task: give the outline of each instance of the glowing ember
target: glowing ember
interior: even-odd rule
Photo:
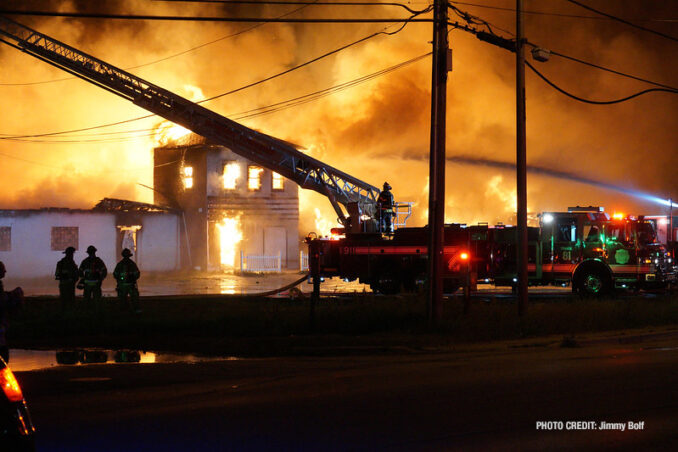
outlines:
[[[235,266],[235,261],[238,243],[240,243],[242,239],[242,234],[239,216],[232,218],[226,217],[222,219],[222,222],[216,225],[219,232],[220,250],[220,262],[222,267],[229,269],[233,269]]]
[[[223,185],[224,189],[232,190],[236,188],[237,181],[240,177],[241,173],[240,165],[236,162],[230,162],[225,164],[223,170]]]

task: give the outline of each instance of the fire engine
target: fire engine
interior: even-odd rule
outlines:
[[[392,235],[379,233],[345,233],[341,238],[308,238],[311,271],[315,270],[321,277],[339,277],[350,281],[355,280],[370,286],[372,290],[386,294],[393,294],[405,290],[413,290],[426,279],[428,252],[427,244],[429,235],[428,227],[407,227],[396,229]],[[445,292],[450,293],[467,284],[474,284],[478,277],[483,278],[489,277],[489,264],[490,252],[488,235],[491,231],[487,225],[469,226],[458,224],[447,224],[444,229],[444,263],[443,286]],[[342,230],[338,228],[334,233],[343,234]]]
[[[0,41],[109,91],[147,110],[176,123],[298,183],[301,187],[319,192],[329,199],[343,228],[335,232],[342,234],[337,240],[308,237],[311,272],[316,282],[323,276],[336,276],[369,284],[374,291],[391,293],[414,288],[426,278],[428,227],[413,228],[401,227],[392,232],[380,231],[377,204],[379,189],[306,155],[290,144],[246,127],[158,86],[26,26],[0,16]],[[529,228],[529,277],[532,284],[572,284],[573,289],[582,293],[601,294],[618,287],[641,289],[660,288],[675,279],[673,266],[664,246],[658,243],[653,221],[641,217],[612,219],[601,209],[575,208],[562,213],[554,212],[542,214],[540,228]],[[478,280],[513,286],[516,281],[516,229],[512,227],[451,224],[444,227],[444,290],[452,292],[461,286],[472,288]],[[405,203],[395,208],[405,207],[405,219],[411,212],[411,204]]]
[[[642,217],[616,216],[612,218],[599,207],[570,207],[567,212],[546,212],[540,215],[540,227],[528,227],[528,276],[530,285],[572,285],[572,290],[583,295],[604,295],[616,288],[641,290],[662,289],[675,280],[675,272],[672,259],[665,246],[657,241],[656,222]],[[398,228],[392,237],[380,234],[348,234],[338,239],[308,238],[310,252],[320,276],[336,276],[369,284],[373,290],[383,293],[395,293],[403,289],[411,289],[424,280],[426,269],[428,228]],[[462,286],[474,288],[478,281],[492,282],[497,286],[515,287],[517,283],[517,228],[512,226],[465,225],[453,224],[445,226],[444,253],[444,292],[451,293]]]
[[[617,215],[610,217],[601,207],[570,207],[567,212],[546,212],[540,215],[540,227],[528,228],[528,278],[531,285],[571,285],[573,290],[584,295],[595,295],[608,293],[617,288],[643,290],[662,289],[675,280],[675,271],[671,257],[665,245],[658,242],[655,221],[640,217]],[[492,248],[492,276],[496,286],[514,286],[516,282],[516,228],[494,229]]]

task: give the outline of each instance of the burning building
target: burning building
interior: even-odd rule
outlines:
[[[206,270],[231,269],[260,270],[264,267],[297,268],[299,260],[299,207],[298,186],[289,180],[240,156],[224,146],[214,145],[194,133],[154,149],[154,203],[175,207],[181,211],[186,243],[181,260],[194,268]]]
[[[85,257],[84,251],[87,246],[94,245],[109,269],[113,269],[122,249],[127,248],[131,250],[137,263],[142,271],[172,271],[180,268],[180,213],[174,210],[144,203],[105,198],[92,209],[47,208],[35,209],[0,210],[0,259],[9,265],[15,278],[53,277],[56,262],[63,257],[63,251],[70,246],[76,248],[76,263]]]

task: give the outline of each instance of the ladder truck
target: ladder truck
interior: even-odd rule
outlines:
[[[154,84],[4,16],[0,16],[0,40],[6,44],[132,102],[137,106],[184,127],[218,144],[226,146],[234,152],[293,181],[303,188],[313,190],[327,197],[337,214],[343,237],[339,240],[317,237],[308,237],[311,274],[316,284],[324,276],[358,279],[369,284],[377,291],[388,293],[396,292],[403,286],[410,287],[425,276],[428,232],[426,228],[398,228],[394,234],[380,233],[377,208],[379,189],[300,152],[290,144],[244,126]],[[447,225],[446,232],[447,287],[452,289],[462,284],[469,272],[470,231],[458,225]],[[411,203],[395,203],[395,226],[404,226],[411,213]]]
[[[303,188],[313,190],[327,197],[338,216],[338,220],[346,229],[357,232],[366,227],[363,220],[374,220],[379,189],[303,153],[290,144],[242,125],[167,90],[28,27],[0,15],[0,39],[4,43],[132,102],[137,106],[184,127],[213,142],[227,147],[236,153],[293,181]]]

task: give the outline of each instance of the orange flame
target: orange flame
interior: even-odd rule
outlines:
[[[241,242],[243,237],[241,229],[240,217],[239,215],[232,218],[224,217],[221,222],[216,225],[219,232],[220,250],[220,262],[222,267],[226,269],[234,269],[237,249],[237,245]]]

